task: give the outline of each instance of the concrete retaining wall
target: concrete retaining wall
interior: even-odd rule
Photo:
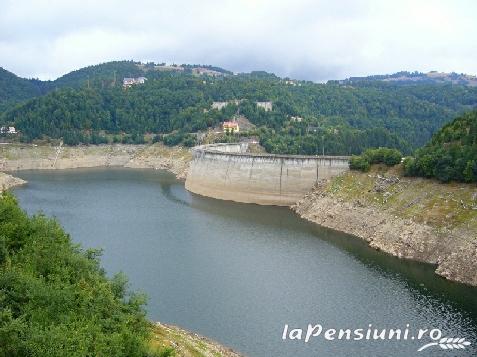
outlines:
[[[349,169],[348,157],[328,156],[305,156],[283,155],[255,154],[246,153],[247,144],[213,144],[193,148],[193,158],[185,185],[186,189],[194,193],[214,198],[255,204],[288,206],[293,204],[303,197],[306,192],[310,191],[317,180],[333,177]]]

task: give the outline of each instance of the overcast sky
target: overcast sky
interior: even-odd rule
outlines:
[[[193,1],[169,0],[116,0],[0,0],[0,66],[21,76],[53,79],[74,69],[111,60],[130,59],[145,61],[217,65],[233,71],[265,70],[282,76],[319,81],[363,75],[390,73],[402,70],[426,72],[432,70],[477,74],[477,0],[331,0],[197,0]]]

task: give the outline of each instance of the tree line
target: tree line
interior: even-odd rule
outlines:
[[[119,135],[133,142],[145,133],[157,134],[161,139],[173,135],[167,142],[191,143],[190,134],[219,126],[222,121],[230,119],[236,114],[244,115],[255,125],[262,144],[268,152],[306,154],[335,154],[347,155],[360,153],[369,148],[384,146],[398,149],[407,154],[426,143],[439,128],[459,114],[477,105],[477,88],[454,85],[423,84],[400,86],[379,82],[355,85],[342,85],[332,82],[324,84],[296,80],[292,86],[286,80],[265,72],[232,75],[224,69],[219,77],[197,76],[192,73],[193,66],[184,66],[184,71],[156,71],[153,63],[142,65],[129,60],[88,67],[72,72],[50,83],[42,82],[49,93],[10,106],[0,115],[0,123],[16,126],[22,133],[22,140],[30,141],[47,137],[65,139],[70,144],[99,142],[104,134]],[[123,76],[147,76],[146,83],[123,90],[121,83]],[[243,100],[238,106],[231,105],[220,111],[210,109],[213,101],[226,101],[235,99]],[[265,111],[256,106],[255,101],[273,101],[273,110]]]
[[[433,136],[430,142],[420,149],[416,150],[414,157],[407,158],[404,163],[405,173],[410,176],[420,176],[430,178],[435,178],[443,182],[455,181],[468,182],[477,182],[477,111],[472,111],[461,116],[446,125]]]
[[[413,155],[404,158],[403,163],[404,174],[408,176],[414,176],[430,178],[434,178],[442,182],[454,181],[472,183],[477,182],[477,111],[471,111],[456,118],[439,130],[425,146],[416,150]],[[363,154],[350,157],[350,169],[362,171],[368,171],[371,164],[384,164],[391,166],[401,163],[402,153],[395,149],[381,147],[376,149],[368,149]]]

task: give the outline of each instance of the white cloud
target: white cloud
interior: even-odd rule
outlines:
[[[477,73],[477,29],[474,19],[477,8],[477,2],[470,0],[423,0],[419,1],[405,0],[395,1],[363,0],[330,1],[318,0],[228,0],[176,1],[148,0],[120,1],[0,0],[0,66],[26,77],[53,78],[80,67],[105,61],[123,59],[152,60],[157,62],[198,63],[218,65],[234,71],[265,70],[286,76],[317,80],[408,70],[436,70]]]

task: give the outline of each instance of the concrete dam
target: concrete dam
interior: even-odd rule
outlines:
[[[246,203],[254,203],[264,205],[270,205],[289,206],[295,203],[309,191],[318,180],[331,178],[349,169],[348,156],[308,156],[288,155],[256,154],[247,152],[248,144],[244,143],[232,143],[230,144],[216,144],[197,146],[192,149],[193,157],[185,185],[186,189],[193,193],[218,199],[229,200]]]

